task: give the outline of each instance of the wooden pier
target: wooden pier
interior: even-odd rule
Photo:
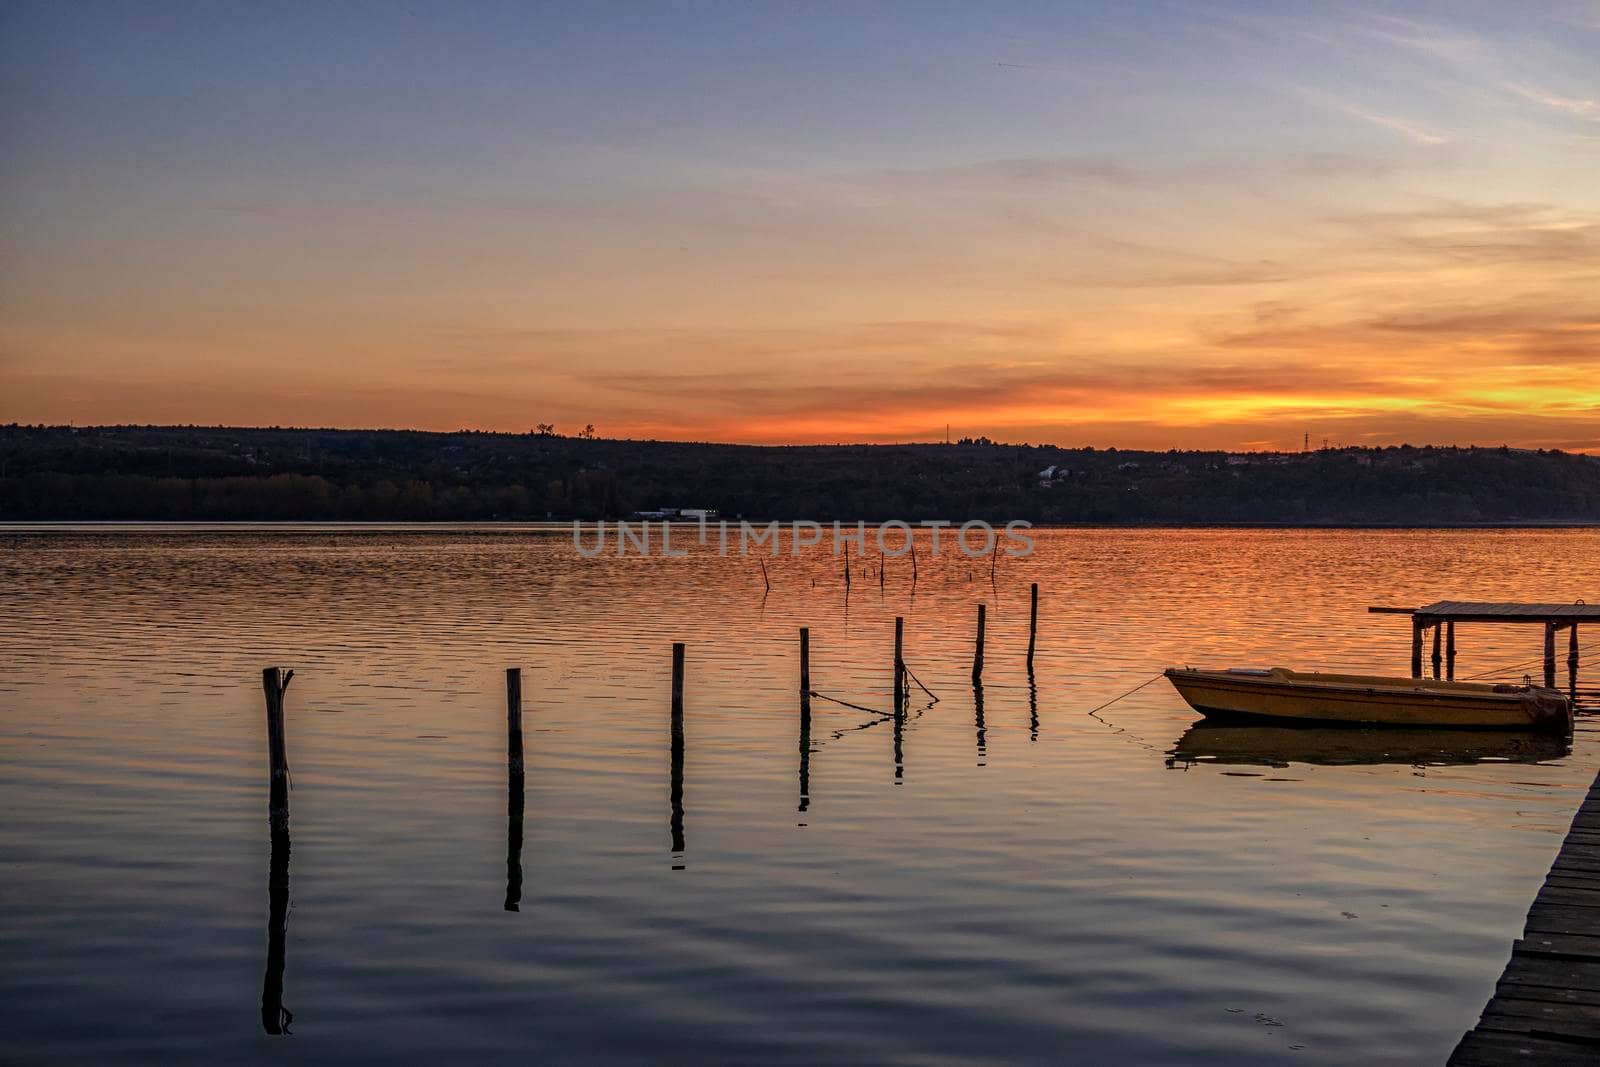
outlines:
[[[1578,811],[1560,851],[1529,912],[1522,939],[1514,942],[1510,959],[1477,1027],[1464,1036],[1447,1062],[1452,1067],[1498,1067],[1505,1064],[1572,1065],[1600,1063],[1600,778],[1598,774]]]
[[[1580,600],[1573,603],[1538,603],[1441,601],[1418,608],[1371,606],[1368,612],[1411,615],[1412,619],[1411,677],[1422,677],[1424,637],[1432,630],[1432,650],[1431,661],[1433,677],[1440,678],[1442,659],[1445,678],[1454,680],[1456,659],[1455,628],[1458,623],[1486,623],[1540,625],[1544,627],[1543,684],[1553,689],[1556,685],[1556,635],[1564,629],[1568,634],[1568,659],[1569,685],[1575,689],[1579,663],[1578,624],[1585,622],[1600,627],[1600,604],[1589,605]]]

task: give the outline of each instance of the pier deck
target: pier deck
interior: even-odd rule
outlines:
[[[1568,656],[1569,688],[1576,694],[1579,663],[1579,624],[1600,625],[1600,604],[1591,605],[1579,600],[1571,603],[1544,603],[1440,601],[1417,608],[1378,605],[1367,608],[1370,613],[1411,615],[1412,622],[1411,676],[1422,677],[1424,634],[1431,630],[1433,635],[1432,666],[1434,678],[1441,678],[1441,659],[1444,667],[1443,677],[1454,680],[1456,660],[1455,629],[1457,623],[1541,624],[1544,630],[1543,685],[1554,689],[1557,677],[1556,636],[1560,630],[1568,630]],[[1445,652],[1441,655],[1441,633]]]
[[[1530,909],[1522,938],[1514,943],[1510,959],[1477,1027],[1464,1036],[1447,1062],[1452,1067],[1485,1067],[1516,1063],[1549,1065],[1600,1064],[1600,778],[1598,774],[1576,815],[1556,859]]]

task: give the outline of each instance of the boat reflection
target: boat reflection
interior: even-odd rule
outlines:
[[[1530,731],[1483,731],[1395,728],[1372,729],[1237,725],[1202,721],[1191,726],[1178,738],[1166,759],[1167,767],[1184,769],[1200,763],[1285,767],[1292,764],[1331,765],[1390,764],[1420,766],[1468,765],[1483,762],[1537,763],[1566,757],[1572,751],[1569,738]]]

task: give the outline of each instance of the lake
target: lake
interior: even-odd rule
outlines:
[[[1035,532],[1035,554],[990,564],[920,545],[916,586],[908,560],[857,561],[847,597],[841,562],[825,550],[756,562],[683,540],[688,557],[581,558],[565,528],[0,528],[0,1017],[7,1060],[393,1062],[434,1058],[593,1063],[1440,1063],[1481,1011],[1581,796],[1600,765],[1595,726],[1582,718],[1571,745],[1517,737],[1204,729],[1164,680],[1108,704],[1171,665],[1270,665],[1407,673],[1410,623],[1364,608],[1444,599],[1596,600],[1600,534],[1590,530],[1367,531],[1066,529]],[[271,849],[261,668],[294,668],[287,700],[292,849]],[[1538,628],[1463,626],[1458,674],[1537,675]],[[521,666],[527,770],[521,827],[508,822],[504,669]],[[681,802],[674,811],[669,739],[671,643],[687,644]],[[895,616],[905,617],[907,663],[921,683],[898,730],[889,709]],[[798,628],[810,627],[814,701],[803,739],[798,694]],[[1039,647],[1032,684],[1024,665],[1030,583],[1040,585]],[[989,612],[984,685],[970,682],[976,605]]]

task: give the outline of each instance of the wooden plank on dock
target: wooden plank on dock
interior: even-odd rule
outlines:
[[[1576,815],[1561,850],[1530,910],[1522,939],[1513,944],[1511,958],[1476,1028],[1464,1035],[1448,1062],[1453,1067],[1484,1067],[1503,1064],[1600,1064],[1600,844],[1600,778],[1598,774]]]
[[[1502,1031],[1568,1039],[1580,1042],[1600,1042],[1600,1005],[1554,1004],[1536,1000],[1509,998],[1498,998],[1485,1011],[1483,1019]]]
[[[1513,1064],[1544,1065],[1551,1067],[1595,1067],[1595,1053],[1592,1045],[1555,1038],[1481,1028],[1467,1033],[1450,1058],[1448,1067],[1506,1067]]]
[[[1533,603],[1440,601],[1415,609],[1414,614],[1445,620],[1523,623],[1592,621],[1600,623],[1600,604],[1570,603]]]

